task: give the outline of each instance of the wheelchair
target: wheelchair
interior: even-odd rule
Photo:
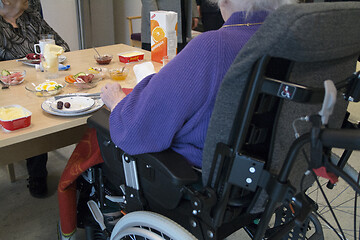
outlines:
[[[360,14],[360,3],[342,3],[315,3],[283,6],[269,16],[257,32],[239,53],[222,82],[208,129],[203,155],[203,165],[201,170],[190,166],[185,158],[170,149],[157,153],[130,155],[118,148],[111,140],[108,119],[110,113],[105,109],[100,110],[88,119],[89,126],[95,128],[104,163],[91,168],[78,179],[78,226],[86,229],[88,239],[222,239],[243,228],[251,239],[324,239],[324,233],[317,212],[318,204],[306,191],[318,180],[313,170],[322,167],[345,180],[356,193],[360,193],[359,182],[350,177],[345,167],[352,151],[360,149],[360,133],[356,126],[347,124],[347,107],[349,101],[358,102],[360,98],[360,73],[355,71],[357,60],[360,54],[360,23],[357,18]],[[346,149],[337,164],[333,163],[332,148]],[[347,239],[342,230],[338,234],[340,239]]]

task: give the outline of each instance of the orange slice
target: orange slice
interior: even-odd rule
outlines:
[[[152,37],[155,42],[157,42],[161,40],[165,37],[165,33],[164,29],[158,26],[159,27],[155,27],[152,32]]]
[[[76,81],[73,77],[73,75],[69,75],[65,77],[65,81],[69,83],[74,83]]]
[[[158,21],[155,20],[151,20],[150,23],[151,28],[151,32],[153,32],[154,28],[159,26],[159,25]]]

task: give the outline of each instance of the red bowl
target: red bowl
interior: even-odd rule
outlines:
[[[11,131],[23,128],[30,126],[31,122],[31,117],[32,113],[28,110],[19,105],[9,105],[2,108],[9,108],[13,107],[20,108],[23,110],[25,116],[23,117],[8,120],[2,119],[0,116],[0,126],[1,124],[4,129]]]

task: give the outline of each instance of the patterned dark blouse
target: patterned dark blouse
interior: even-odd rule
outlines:
[[[30,9],[34,11],[35,12],[36,12],[41,15],[41,17],[43,16],[42,12],[42,8],[40,0],[29,0],[28,3],[29,3],[29,7],[28,10],[30,10]]]
[[[70,51],[68,44],[47,24],[45,20],[41,18],[40,14],[29,9],[24,12],[16,21],[18,28],[14,28],[11,24],[6,21],[0,15],[0,61],[7,60],[11,60],[25,57],[29,53],[34,53],[34,44],[39,43],[40,34],[53,34],[55,37],[55,43],[58,45],[63,47],[66,51]]]

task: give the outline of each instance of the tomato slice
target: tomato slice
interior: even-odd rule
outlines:
[[[69,83],[74,83],[76,81],[73,77],[73,75],[69,75],[65,77],[65,81]]]

